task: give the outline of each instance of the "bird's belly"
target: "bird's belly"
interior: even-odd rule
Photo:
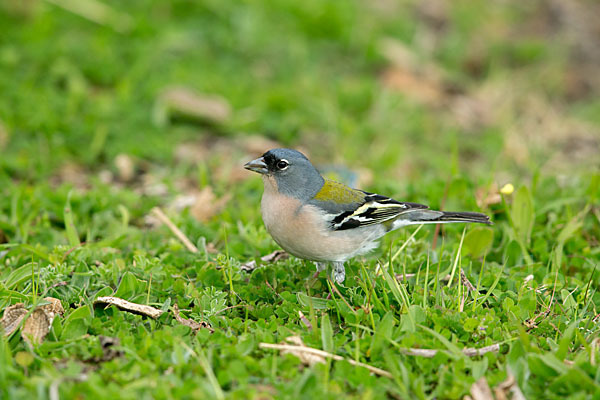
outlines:
[[[325,219],[321,217],[322,211],[311,205],[301,205],[297,200],[281,198],[276,201],[268,200],[269,212],[265,212],[265,201],[263,196],[262,209],[263,220],[268,231],[276,242],[286,251],[300,258],[316,261],[345,261],[357,255],[366,253],[377,246],[376,240],[386,232],[380,226],[373,226],[341,231],[334,231],[329,228]]]

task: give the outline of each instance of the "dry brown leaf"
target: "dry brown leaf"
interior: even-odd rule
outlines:
[[[42,342],[49,331],[52,323],[49,313],[43,307],[37,307],[25,321],[21,335],[24,340],[29,343],[38,344]]]
[[[191,206],[190,211],[191,215],[200,222],[207,222],[214,216],[220,212],[231,198],[231,194],[227,194],[221,198],[217,198],[210,186],[206,186],[196,195],[194,204]]]
[[[41,343],[51,328],[55,316],[64,314],[64,310],[61,303],[58,299],[50,297],[46,297],[42,300],[49,302],[49,304],[38,306],[25,321],[21,335],[28,343],[32,342],[36,344]],[[23,303],[18,303],[5,309],[1,324],[3,328],[5,337],[12,334],[20,325],[23,320],[27,315],[28,311]]]
[[[479,187],[476,191],[475,196],[477,205],[481,208],[487,208],[492,205],[501,203],[502,199],[498,186],[495,182],[488,187]]]
[[[228,194],[218,199],[210,186],[206,186],[200,191],[196,191],[192,193],[180,195],[175,198],[170,206],[176,211],[179,212],[189,207],[192,216],[197,220],[201,222],[206,222],[219,213],[225,206],[232,196]]]
[[[135,173],[135,167],[134,163],[132,159],[129,155],[121,153],[116,156],[114,160],[115,167],[117,168],[118,174],[119,179],[123,182],[127,182],[131,181],[134,177]]]
[[[440,81],[443,74],[442,70],[437,66],[431,63],[427,63],[418,56],[413,49],[397,39],[388,37],[380,40],[378,44],[379,51],[383,57],[387,59],[388,63],[403,70],[420,71],[435,80]]]
[[[41,306],[47,313],[52,319],[58,314],[63,315],[65,311],[60,300],[52,297],[45,297],[44,300],[50,303],[42,306]],[[60,282],[60,283],[55,286],[61,286],[63,282]]]
[[[470,391],[473,400],[494,400],[491,390],[489,386],[485,377],[481,377],[478,381],[473,384]]]
[[[163,311],[150,306],[133,303],[117,297],[107,296],[105,297],[99,297],[94,301],[94,305],[99,304],[113,305],[122,310],[130,312],[136,314],[150,317],[154,319],[160,317],[163,313]]]
[[[396,67],[392,67],[384,71],[382,77],[382,81],[385,86],[401,92],[407,96],[421,103],[432,105],[438,105],[443,100],[445,96],[443,88],[439,83],[408,70]]]
[[[207,121],[221,123],[230,118],[231,112],[231,108],[228,102],[222,96],[202,94],[188,88],[182,87],[172,87],[165,90],[159,97],[159,107],[166,107],[167,119],[174,115],[179,115],[203,121]]]
[[[2,326],[5,336],[11,335],[20,325],[23,319],[28,312],[23,303],[18,303],[8,307],[4,311],[3,317],[0,322]]]
[[[172,308],[173,314],[176,320],[183,325],[190,327],[193,331],[197,331],[201,329],[208,329],[212,334],[215,330],[207,322],[203,321],[199,323],[195,321],[181,317],[179,311],[178,305],[174,304]]]

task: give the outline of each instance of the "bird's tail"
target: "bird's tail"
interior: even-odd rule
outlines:
[[[492,223],[490,220],[489,216],[482,213],[472,212],[442,212],[443,214],[436,220],[440,222],[455,223],[481,223],[491,225]]]
[[[401,214],[394,222],[394,229],[405,225],[422,224],[455,223],[481,223],[491,225],[492,223],[487,215],[475,212],[463,212],[441,211],[417,209],[418,210],[411,210]]]

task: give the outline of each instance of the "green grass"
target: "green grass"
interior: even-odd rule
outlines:
[[[462,398],[482,376],[495,389],[511,375],[526,398],[598,398],[600,394],[599,352],[600,208],[598,89],[579,69],[591,62],[569,41],[570,27],[548,23],[545,4],[484,1],[426,2],[290,1],[254,2],[106,1],[113,13],[98,24],[56,4],[80,3],[54,0],[17,3],[0,0],[0,273],[0,310],[21,301],[31,310],[47,296],[58,298],[65,309],[42,344],[29,346],[18,332],[0,339],[0,398],[162,398]],[[434,227],[407,229],[388,235],[374,254],[348,263],[345,285],[334,290],[324,274],[313,280],[314,265],[294,257],[244,273],[239,266],[278,249],[264,228],[259,213],[262,184],[259,177],[239,171],[267,140],[306,150],[318,166],[337,171],[339,180],[358,181],[363,189],[450,210],[479,210],[493,216],[493,227],[444,226],[437,236]],[[224,98],[232,110],[225,120],[198,119],[161,106],[161,93],[173,85]],[[306,345],[391,372],[393,378],[379,377],[344,360],[304,367],[297,357],[258,347],[260,343],[282,343],[288,336],[300,336]],[[168,311],[156,320],[93,304],[94,298],[112,295]],[[176,199],[209,186],[224,205],[214,212],[175,207]],[[152,223],[150,209],[159,205],[201,251],[191,254],[165,226]],[[215,333],[180,325],[169,310],[177,303],[184,317],[210,323]],[[104,361],[100,336],[118,338],[117,357]],[[499,343],[500,351],[467,358],[461,349],[483,347]],[[477,200],[511,182],[517,190],[485,203]],[[438,349],[431,359],[408,354],[409,349]],[[469,291],[461,279],[461,270],[478,291]],[[118,158],[132,161],[130,177]],[[398,282],[393,274],[415,274]],[[590,84],[582,91],[572,80]]]

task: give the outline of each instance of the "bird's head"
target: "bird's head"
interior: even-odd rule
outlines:
[[[244,168],[261,174],[268,179],[265,181],[273,181],[279,193],[288,195],[305,201],[311,199],[320,189],[323,185],[324,181],[320,174],[307,158],[301,152],[291,149],[280,148],[269,150],[260,157],[244,165]]]

